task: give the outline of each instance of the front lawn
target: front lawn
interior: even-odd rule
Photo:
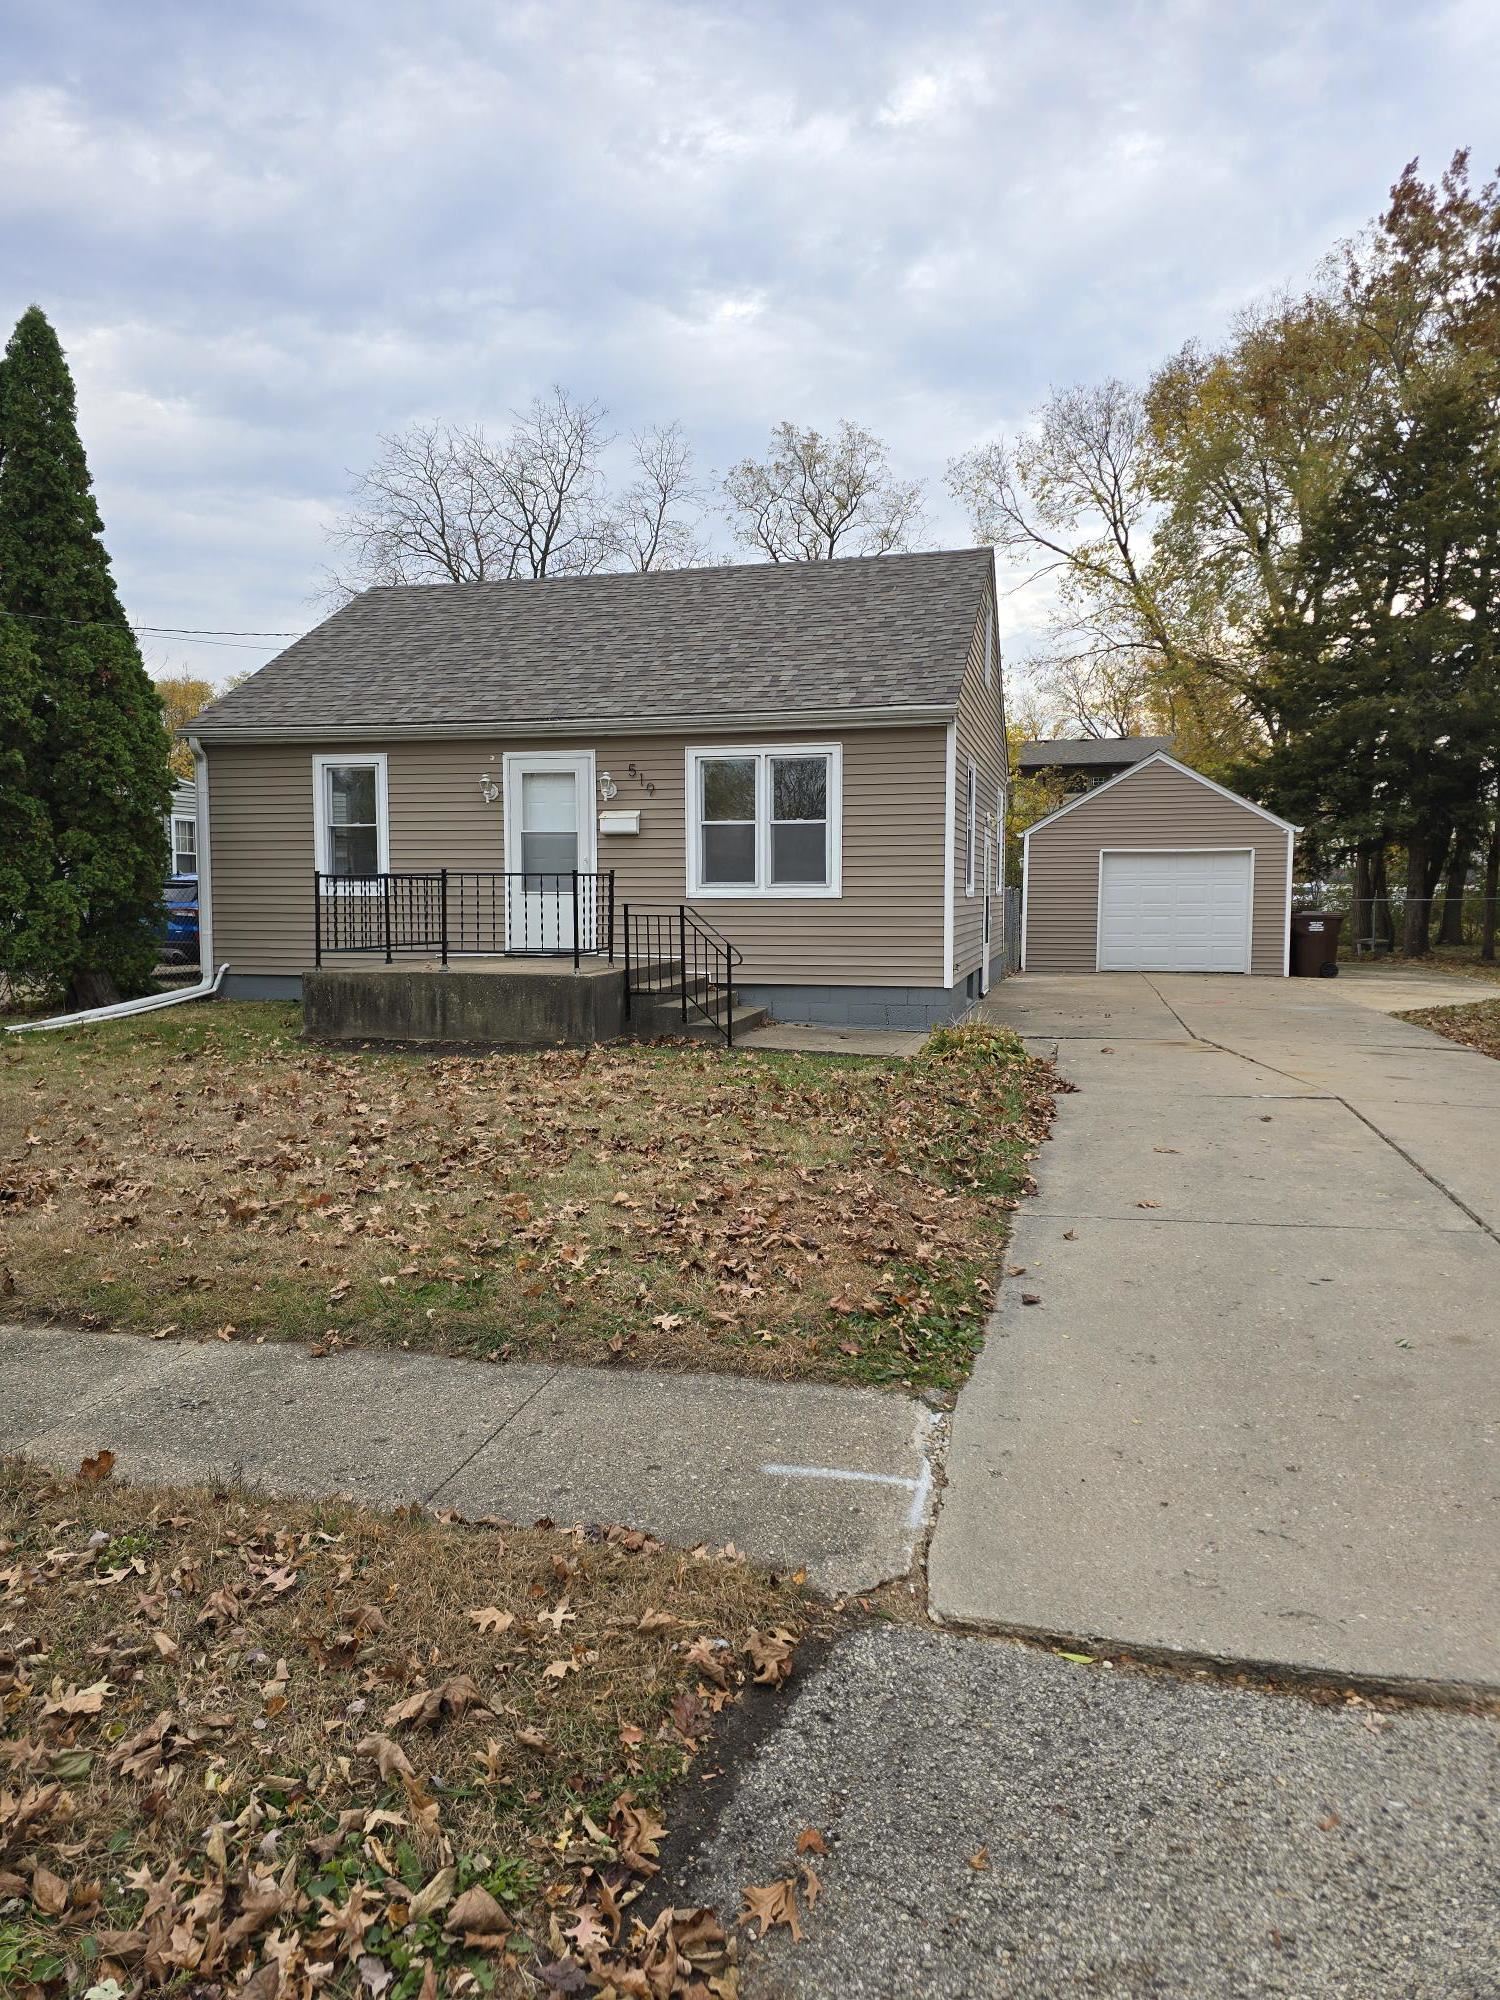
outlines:
[[[101,1458],[66,1481],[14,1460],[0,1465],[0,1992],[17,2000],[154,1991],[258,2000],[313,1994],[374,2000],[597,1991],[734,1996],[734,1950],[711,1911],[672,1910],[671,1880],[656,1881],[674,1786],[728,1781],[695,1765],[729,1705],[777,1700],[811,1607],[799,1587],[723,1558],[669,1552],[636,1532],[446,1525],[414,1510],[382,1515],[344,1503],[273,1503],[219,1491],[118,1488]]]
[[[1003,1029],[944,1031],[911,1063],[669,1045],[460,1057],[315,1049],[299,1040],[300,1010],[271,1002],[193,1006],[81,1031],[7,1039],[0,1054],[0,1313],[175,1336],[375,1342],[484,1357],[716,1368],[763,1375],[950,1386],[963,1378],[980,1343],[1007,1224],[1051,1115],[1054,1077]]]
[[[1407,1012],[1396,1017],[1423,1027],[1476,1050],[1492,1058],[1500,1059],[1500,1000],[1487,1000]]]

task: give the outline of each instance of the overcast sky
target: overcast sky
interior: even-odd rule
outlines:
[[[493,422],[553,381],[606,402],[619,429],[679,417],[709,472],[762,445],[771,422],[857,419],[888,439],[900,470],[931,482],[931,541],[970,539],[941,486],[950,455],[1023,419],[1051,384],[1144,370],[1191,335],[1213,339],[1238,303],[1310,272],[1325,249],[1373,215],[1408,157],[1434,172],[1465,142],[1487,172],[1500,154],[1500,9],[1490,0],[1414,6],[1407,0],[1153,0],[1151,5],[675,5],[663,0],[470,5],[470,0],[263,0],[235,9],[198,0],[5,0],[0,83],[0,317],[40,302],[68,349],[115,569],[131,616],[146,624],[301,630],[313,620],[325,522],[381,434],[418,416]],[[189,664],[217,679],[269,657],[262,647],[148,646],[153,671]],[[1031,620],[1024,598],[1008,614],[1015,634]]]

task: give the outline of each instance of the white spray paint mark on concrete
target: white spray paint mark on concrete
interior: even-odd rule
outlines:
[[[760,1470],[766,1476],[796,1478],[838,1480],[892,1485],[915,1491],[922,1485],[922,1481],[907,1476],[853,1469],[773,1463],[761,1465]]]

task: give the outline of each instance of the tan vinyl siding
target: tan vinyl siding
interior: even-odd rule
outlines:
[[[1001,930],[1003,913],[1002,855],[1003,825],[996,825],[997,790],[1005,775],[1005,739],[998,643],[991,637],[996,665],[991,684],[986,686],[984,674],[984,645],[995,615],[992,601],[987,622],[984,608],[979,612],[956,713],[954,815],[953,827],[954,979],[958,982],[981,963],[983,950],[984,836],[986,828],[991,829],[994,858],[992,866],[991,973],[1003,963]],[[968,766],[972,758],[977,772],[977,821],[974,894],[966,893],[966,793]]]
[[[707,733],[540,740],[510,739],[310,745],[208,746],[215,954],[238,974],[297,974],[312,964],[313,757],[319,750],[387,756],[391,869],[503,869],[503,799],[486,805],[479,786],[483,771],[500,778],[504,751],[594,750],[597,771],[609,770],[619,788],[612,809],[641,809],[640,835],[598,838],[598,866],[617,872],[617,898],[681,903],[686,897],[685,769],[688,747],[834,741],[830,733],[774,731],[764,736]],[[945,733],[941,726],[852,730],[842,737],[842,894],[839,898],[691,899],[745,954],[740,976],[746,983],[935,986],[942,984],[942,815]]]
[[[1285,968],[1287,832],[1236,800],[1170,765],[1146,763],[1030,835],[1026,883],[1025,968],[1032,971],[1080,972],[1096,970],[1100,851],[1105,848],[1167,850],[1222,847],[1255,850],[1251,972],[1279,976]]]

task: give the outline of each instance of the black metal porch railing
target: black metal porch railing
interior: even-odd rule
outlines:
[[[435,871],[393,872],[357,877],[314,873],[315,965],[331,954],[381,955],[388,964],[401,956],[436,956],[445,967],[455,956],[570,955],[576,969],[584,956],[615,958],[615,871],[510,872],[439,869]]]
[[[743,955],[712,923],[684,905],[627,903],[622,906],[626,1017],[632,1018],[634,999],[645,997],[676,1002],[684,1028],[693,1010],[721,1034],[729,1047],[733,1044],[734,972]]]

